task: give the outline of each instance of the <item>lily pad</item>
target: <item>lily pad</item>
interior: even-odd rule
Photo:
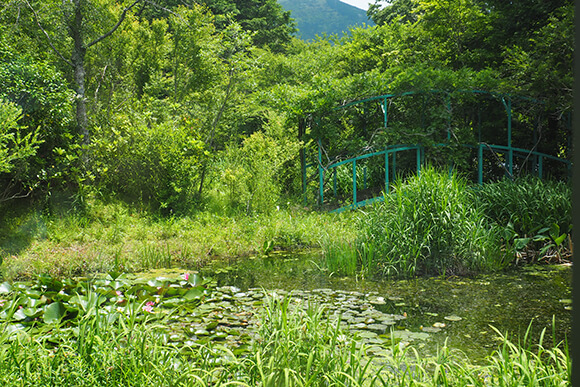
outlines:
[[[420,329],[424,332],[431,333],[437,333],[441,331],[441,329],[436,327],[432,327],[426,326],[427,327],[423,327]]]
[[[62,303],[58,302],[53,302],[53,303],[45,307],[44,312],[43,318],[45,323],[50,324],[58,323],[65,315],[66,311]]]
[[[450,321],[455,322],[460,321],[464,318],[455,315],[451,315],[449,316],[445,316],[444,319]]]
[[[12,291],[12,287],[9,283],[5,282],[1,284],[0,285],[0,294],[7,294],[11,292]]]

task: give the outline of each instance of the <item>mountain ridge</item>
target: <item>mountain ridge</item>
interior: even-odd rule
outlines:
[[[313,40],[317,36],[337,34],[340,36],[348,31],[351,26],[367,24],[371,25],[375,24],[367,18],[366,11],[342,2],[338,0],[277,0],[286,10],[291,11],[292,15],[296,22],[298,28],[297,37],[306,40]]]

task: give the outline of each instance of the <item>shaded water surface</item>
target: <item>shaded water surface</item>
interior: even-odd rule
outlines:
[[[322,270],[321,257],[316,253],[302,253],[293,255],[275,254],[268,257],[249,259],[210,265],[202,270],[202,274],[214,278],[219,286],[234,286],[243,290],[261,288],[269,290],[278,289],[300,293],[323,288],[328,295],[354,292],[372,298],[372,307],[378,312],[407,317],[397,321],[394,328],[402,332],[419,333],[420,341],[415,339],[414,346],[429,354],[434,354],[438,346],[442,346],[446,341],[451,348],[460,349],[473,359],[481,359],[498,346],[500,338],[491,325],[517,342],[522,339],[532,321],[531,342],[536,344],[542,328],[547,328],[545,343],[550,345],[554,338],[558,341],[563,340],[571,332],[571,289],[572,269],[568,266],[531,266],[503,273],[481,275],[471,278],[419,278],[411,280],[381,281],[357,278],[337,278]],[[552,320],[555,319],[555,338],[552,334]],[[348,312],[347,306],[340,313]]]

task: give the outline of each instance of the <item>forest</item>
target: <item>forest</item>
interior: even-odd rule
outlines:
[[[397,1],[383,8],[380,1],[368,10],[377,27],[355,29],[347,36],[329,36],[308,44],[294,38],[295,29],[291,16],[274,1],[208,1],[203,5],[178,1],[91,2],[77,0],[65,6],[57,2],[10,1],[2,8],[1,16],[2,151],[1,202],[32,196],[37,203],[60,194],[81,203],[91,194],[118,198],[160,214],[185,213],[209,206],[219,206],[227,212],[270,211],[287,198],[301,195],[299,152],[312,147],[319,136],[312,120],[347,102],[383,94],[434,89],[446,90],[473,89],[520,95],[542,101],[541,139],[536,145],[546,153],[569,158],[573,41],[573,7],[570,1],[527,2],[479,1]],[[390,133],[365,144],[363,129],[346,122],[324,135],[336,138],[332,145],[344,152],[391,142],[418,128],[391,128]],[[420,110],[407,105],[409,120],[415,119]],[[475,130],[469,124],[460,129],[465,137]],[[492,133],[489,142],[502,144],[505,140]],[[529,128],[523,128],[520,137],[530,138]]]
[[[565,383],[570,378],[570,358],[564,336],[570,331],[567,286],[559,287],[563,330],[551,332],[552,344],[543,343],[545,327],[535,345],[517,345],[496,329],[502,349],[487,358],[485,367],[442,352],[433,358],[410,355],[405,346],[419,337],[401,333],[399,321],[413,314],[397,301],[369,345],[380,339],[387,366],[366,361],[368,348],[343,333],[342,317],[332,320],[326,307],[296,310],[290,297],[235,291],[204,277],[204,269],[215,263],[251,262],[305,251],[317,253],[315,268],[328,279],[353,279],[357,290],[365,281],[419,278],[470,278],[480,273],[502,273],[530,264],[555,264],[569,268],[572,255],[571,185],[574,33],[573,0],[374,0],[367,13],[373,25],[352,28],[347,35],[323,35],[309,42],[298,39],[295,19],[275,0],[3,0],[0,5],[0,281],[0,380],[7,385],[48,385],[67,374],[64,385],[380,385],[500,385]],[[218,298],[226,303],[239,296],[245,306],[263,306],[263,311],[237,311],[227,324],[209,309]],[[358,210],[333,213],[331,209],[357,207],[357,183],[360,198],[379,195],[382,202]],[[419,329],[425,334],[460,321],[452,314]],[[178,277],[144,280],[137,274],[157,270],[179,270]],[[396,157],[386,151],[404,145],[418,152]],[[347,323],[368,325],[379,318],[360,314]],[[386,297],[371,296],[374,308],[392,302]],[[32,340],[14,341],[14,332],[27,332]],[[239,333],[250,323],[259,327],[254,334]],[[365,156],[374,153],[386,154],[379,163]],[[177,320],[181,330],[162,331]],[[211,346],[227,339],[234,347]],[[417,372],[388,373],[393,369],[413,369]]]

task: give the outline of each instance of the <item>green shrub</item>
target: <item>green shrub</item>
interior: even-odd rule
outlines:
[[[476,271],[497,268],[503,264],[502,259],[499,228],[489,224],[482,212],[473,206],[466,181],[455,174],[449,176],[448,172],[440,172],[431,167],[425,167],[419,175],[410,178],[405,182],[398,180],[394,187],[394,192],[386,196],[385,202],[375,206],[361,218],[360,224],[361,234],[359,243],[364,243],[373,250],[373,259],[379,272],[387,276],[411,277],[417,274],[465,274]]]
[[[273,210],[280,201],[282,186],[279,181],[286,163],[295,158],[298,153],[298,143],[286,141],[277,141],[270,133],[255,132],[244,140],[241,147],[234,145],[230,146],[223,152],[219,161],[213,165],[213,187],[211,200],[214,205],[218,203],[217,211],[250,214],[258,212],[268,213]]]
[[[177,212],[184,212],[194,206],[199,182],[200,161],[204,146],[195,128],[185,122],[178,125],[170,122],[157,125],[126,124],[119,128],[102,129],[96,127],[92,147],[97,185],[104,191],[118,196],[131,202],[142,204],[164,213]]]

